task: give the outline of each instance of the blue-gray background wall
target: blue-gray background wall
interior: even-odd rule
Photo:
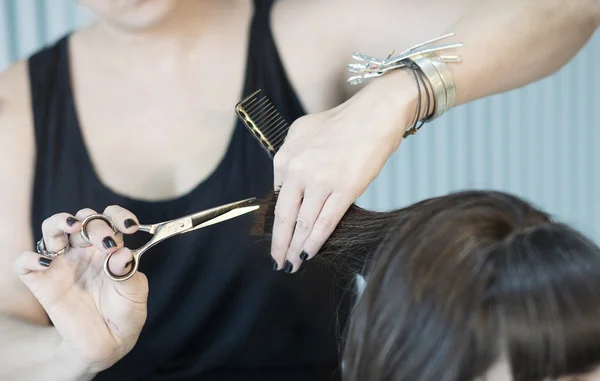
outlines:
[[[560,219],[575,226],[600,244],[600,169],[600,52],[600,32],[597,32],[584,49],[565,67],[555,75],[521,89],[495,96],[456,108],[437,121],[423,128],[417,135],[405,140],[397,153],[391,158],[381,174],[358,202],[365,207],[381,210],[399,207],[421,199],[467,188],[484,188],[509,191],[534,202]],[[73,0],[0,0],[0,70],[6,68],[13,61],[24,58],[41,46],[50,42],[72,29],[89,23],[92,19],[90,14],[76,5]],[[497,59],[502,59],[503,52],[497,51]]]

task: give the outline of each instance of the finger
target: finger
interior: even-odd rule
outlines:
[[[332,193],[328,198],[319,215],[313,227],[311,232],[305,242],[303,250],[308,255],[307,260],[315,256],[322,246],[332,233],[341,219],[353,202],[346,197],[336,193]]]
[[[277,265],[277,269],[283,268],[289,272],[291,271],[290,265],[284,264],[285,257],[291,241],[296,219],[298,214],[302,197],[302,189],[285,183],[282,187],[278,197],[277,203],[275,207],[275,215],[272,238],[271,253],[273,259]]]
[[[69,239],[71,247],[76,247],[83,248],[91,246],[91,243],[85,241],[79,232],[81,228],[81,223],[80,225],[77,234],[71,234]],[[79,221],[83,221],[87,216],[98,213],[95,210],[87,208],[78,211],[75,216]]]
[[[42,233],[45,246],[48,252],[56,252],[66,247],[69,243],[67,233],[71,234],[80,230],[81,225],[80,221],[70,214],[66,213],[57,213],[42,222]]]
[[[324,205],[328,198],[329,193],[325,192],[311,191],[310,189],[305,191],[304,197],[297,217],[292,240],[286,255],[286,260],[292,264],[294,272],[298,270],[302,261],[308,259],[308,254],[302,250],[306,240],[309,236],[318,217]]]
[[[108,264],[110,271],[115,275],[120,276],[124,275],[129,272],[132,262],[133,256],[131,250],[125,247],[122,247],[113,253],[110,258]]]
[[[286,144],[284,143],[273,159],[274,177],[274,191],[280,191],[284,182],[287,165],[287,161],[286,152],[287,151]]]
[[[117,229],[122,232],[128,234],[133,234],[138,230],[139,222],[136,216],[130,211],[119,206],[114,205],[106,208],[103,214],[111,218]]]
[[[24,252],[17,257],[13,263],[13,269],[19,276],[23,276],[33,272],[46,271],[49,267],[52,261],[51,259],[39,255],[39,254],[32,252]]]
[[[86,230],[91,243],[94,246],[100,251],[106,254],[114,252],[123,246],[123,240],[122,235],[114,232],[108,223],[100,219],[96,219],[90,221],[87,225]],[[95,213],[89,213],[82,218],[84,218]]]

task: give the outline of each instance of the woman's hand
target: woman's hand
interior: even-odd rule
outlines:
[[[286,272],[296,272],[302,261],[315,256],[349,207],[367,188],[370,182],[378,175],[388,158],[399,145],[403,134],[415,112],[417,87],[409,72],[394,73],[396,79],[382,83],[374,81],[345,103],[331,110],[302,117],[292,124],[286,141],[274,158],[274,187],[280,191],[275,211],[272,245],[272,256],[278,267]]]
[[[66,213],[56,214],[43,222],[42,231],[47,252],[56,252],[70,244],[70,250],[51,261],[33,252],[22,253],[15,262],[14,267],[20,278],[40,302],[63,340],[63,347],[72,357],[75,365],[85,367],[91,373],[96,373],[109,367],[130,351],[136,342],[146,318],[148,287],[147,278],[139,272],[126,282],[115,282],[106,277],[103,271],[103,262],[107,254],[114,252],[109,263],[112,272],[120,275],[126,273],[125,269],[132,256],[130,250],[123,247],[123,233],[130,234],[137,230],[137,219],[131,212],[113,205],[103,212],[112,219],[119,231],[116,235],[104,221],[92,220],[86,228],[92,244],[86,243],[80,234],[83,219],[95,211],[88,209],[80,210],[75,217]]]

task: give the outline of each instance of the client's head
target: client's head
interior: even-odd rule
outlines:
[[[317,258],[326,259],[335,257],[335,264],[350,264],[350,268],[359,269],[358,261],[368,262],[365,268],[367,285],[352,314],[345,341],[343,359],[344,380],[350,381],[544,381],[588,374],[600,364],[600,249],[568,226],[551,221],[549,216],[520,199],[503,193],[474,191],[457,193],[424,201],[407,208],[387,213],[367,212],[353,205]],[[266,231],[271,232],[268,219]]]
[[[386,236],[377,249],[367,276],[367,286],[352,316],[345,347],[344,361],[346,380],[376,381],[393,380],[430,381],[487,379],[491,380],[540,381],[587,373],[600,363],[600,249],[566,225],[553,223],[547,215],[516,197],[496,192],[467,192],[428,200],[411,207],[410,217],[391,222]]]

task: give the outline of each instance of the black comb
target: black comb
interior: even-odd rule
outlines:
[[[272,159],[283,144],[289,130],[288,124],[279,113],[275,107],[267,97],[259,94],[262,91],[259,89],[240,102],[235,107],[235,111],[240,119],[258,141]]]

